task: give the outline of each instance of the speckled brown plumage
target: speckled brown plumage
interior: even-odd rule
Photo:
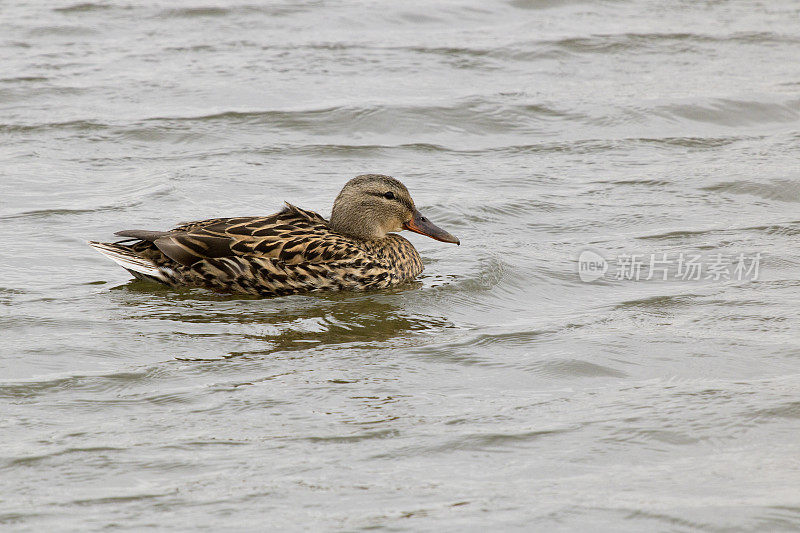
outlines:
[[[202,287],[218,291],[272,296],[317,290],[346,290],[387,288],[413,279],[424,270],[420,257],[410,242],[392,231],[408,229],[448,242],[458,243],[458,239],[432,224],[417,211],[406,188],[394,178],[380,175],[366,175],[355,178],[346,184],[334,205],[334,217],[330,223],[318,214],[289,204],[279,213],[263,217],[221,218],[185,223],[169,231],[127,230],[116,233],[128,240],[112,243],[89,242],[99,251],[130,271],[136,277],[178,287]]]

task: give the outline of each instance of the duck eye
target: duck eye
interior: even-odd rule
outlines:
[[[390,190],[383,195],[386,199],[391,200],[395,198],[395,195]]]

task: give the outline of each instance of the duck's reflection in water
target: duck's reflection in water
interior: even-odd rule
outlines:
[[[421,283],[415,282],[391,289],[363,292],[312,293],[267,299],[246,296],[216,294],[200,289],[178,290],[140,281],[133,281],[114,288],[127,312],[124,319],[135,320],[142,334],[164,335],[167,328],[171,338],[201,338],[220,347],[219,341],[235,342],[240,349],[222,354],[214,359],[272,353],[281,351],[340,346],[344,344],[354,348],[379,348],[393,345],[392,340],[405,337],[410,333],[441,329],[450,323],[445,318],[416,312],[414,302],[418,302]],[[207,357],[179,357],[186,360],[207,360]]]

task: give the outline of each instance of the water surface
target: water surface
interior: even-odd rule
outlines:
[[[776,531],[800,528],[799,288],[800,35],[798,2],[615,2],[611,1],[407,2],[377,5],[363,2],[198,3],[188,2],[12,2],[0,7],[0,329],[0,527],[15,530],[380,530]],[[461,239],[461,248],[411,235],[427,267],[419,282],[391,290],[260,299],[175,290],[138,282],[84,244],[129,227],[164,229],[183,220],[272,213],[286,200],[328,216],[333,198],[347,179],[371,171],[403,179],[424,214]],[[760,257],[758,279],[650,279],[615,279],[619,256],[665,254]],[[576,259],[589,249],[610,261],[606,277],[582,283]]]

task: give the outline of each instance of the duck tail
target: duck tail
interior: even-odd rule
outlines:
[[[99,252],[127,270],[134,276],[139,279],[164,283],[168,282],[168,278],[155,263],[139,255],[129,247],[118,243],[107,243],[92,241],[88,241],[88,244]]]

